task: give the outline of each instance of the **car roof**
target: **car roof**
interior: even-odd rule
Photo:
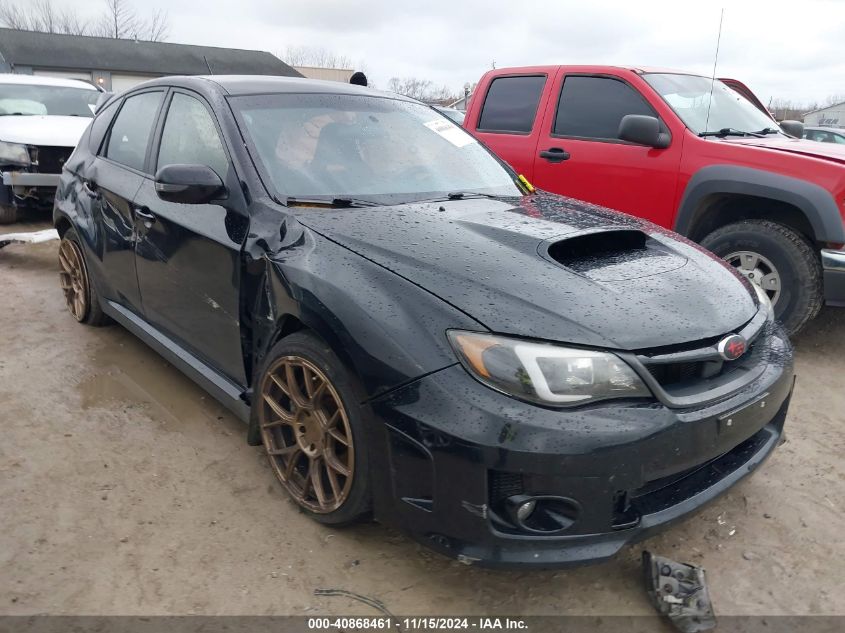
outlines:
[[[8,84],[39,85],[59,87],[67,87],[92,90],[97,92],[97,88],[91,84],[81,80],[70,79],[9,73],[0,74],[0,84]]]
[[[556,65],[545,65],[498,68],[490,72],[498,74],[518,73],[529,72],[539,72],[548,73],[559,68],[565,68],[570,71],[579,72],[598,72],[609,69],[632,72],[638,74],[657,73],[690,75],[697,76],[705,76],[700,73],[682,70],[667,68],[639,66],[615,65],[604,65],[598,64],[582,65],[558,64]]]
[[[415,100],[393,93],[342,82],[302,78],[264,75],[201,75],[197,76],[168,76],[154,79],[134,86],[132,90],[155,85],[176,86],[198,89],[203,91],[212,90],[231,96],[258,94],[309,93],[318,94],[322,93],[370,96],[388,96],[392,98],[409,101]]]

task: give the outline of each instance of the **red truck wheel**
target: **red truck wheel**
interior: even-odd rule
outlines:
[[[815,248],[803,236],[787,226],[775,222],[760,220],[750,220],[735,223],[721,227],[704,238],[701,245],[724,258],[751,282],[763,288],[772,301],[776,317],[791,335],[801,330],[807,322],[818,314],[823,302],[822,273],[820,264]]]

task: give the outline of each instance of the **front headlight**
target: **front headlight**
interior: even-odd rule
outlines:
[[[551,406],[572,406],[605,399],[647,397],[652,394],[631,367],[615,355],[610,353],[570,348],[544,343],[538,343],[492,335],[453,330],[448,333],[449,340],[464,366],[481,382],[497,390],[520,399]]]
[[[770,299],[766,291],[759,285],[753,283],[751,284],[755,291],[760,306],[765,309],[769,320],[774,320],[774,309]]]
[[[30,165],[30,158],[28,150],[25,145],[0,141],[0,164]]]

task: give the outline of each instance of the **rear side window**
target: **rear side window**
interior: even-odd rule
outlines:
[[[117,110],[117,101],[110,104],[105,108],[99,111],[91,125],[89,145],[90,149],[94,154],[98,152],[111,122]]]
[[[175,93],[169,107],[160,145],[158,161],[158,168],[173,164],[201,164],[212,168],[222,179],[226,178],[229,163],[214,121],[208,110],[199,100],[181,93]]]
[[[477,129],[483,131],[526,133],[531,131],[546,80],[546,76],[518,76],[516,77],[501,77],[493,80],[488,91],[482,110]]]
[[[163,92],[147,92],[127,98],[117,116],[108,139],[105,156],[110,159],[134,169],[143,170],[148,146],[154,121],[162,99]]]
[[[554,135],[601,139],[618,139],[619,124],[624,116],[630,114],[656,116],[655,112],[635,90],[622,81],[603,77],[570,76],[565,79],[562,88],[554,125]]]

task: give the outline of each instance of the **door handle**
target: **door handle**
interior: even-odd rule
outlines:
[[[86,195],[93,199],[97,200],[101,199],[101,195],[96,184],[91,181],[83,180],[82,187]]]
[[[550,162],[555,163],[561,162],[570,159],[570,154],[562,148],[556,147],[552,147],[547,150],[543,150],[538,153],[540,157]]]
[[[148,228],[156,221],[156,216],[150,211],[148,207],[144,206],[140,207],[136,207],[134,210],[134,214],[137,218],[142,220],[145,227]]]

